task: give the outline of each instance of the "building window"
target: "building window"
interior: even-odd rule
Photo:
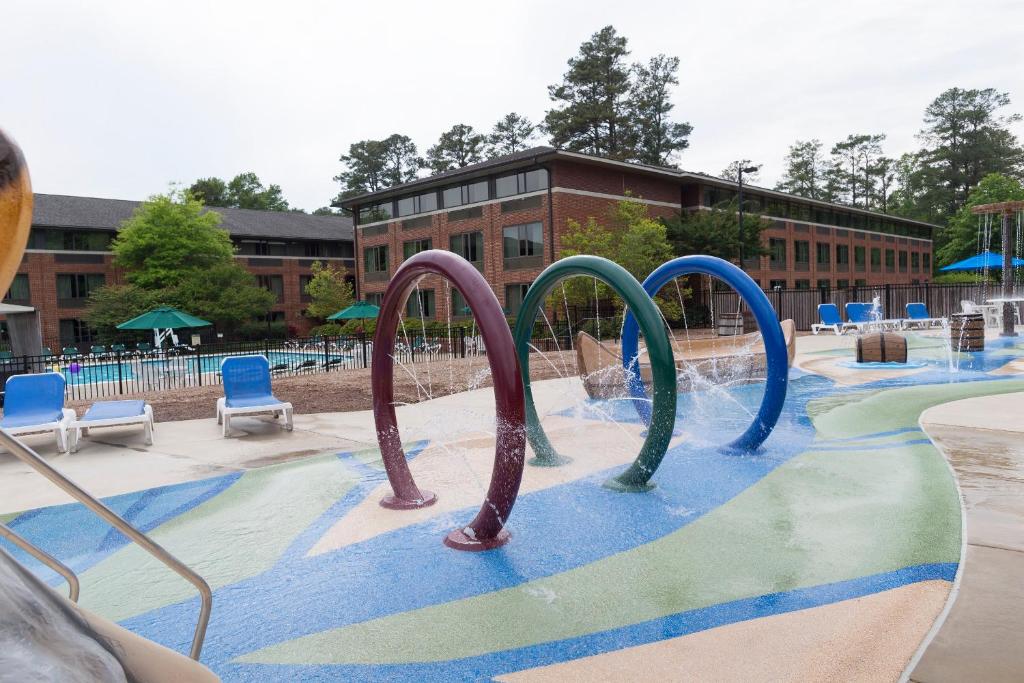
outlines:
[[[544,168],[497,177],[495,181],[495,196],[499,198],[541,190],[548,188],[548,172]]]
[[[388,245],[378,245],[380,246],[370,247],[364,250],[365,271],[368,273],[387,273],[389,268],[388,259]]]
[[[871,248],[871,272],[881,272],[881,248]]]
[[[407,259],[420,252],[428,250],[432,248],[431,245],[432,243],[430,238],[426,238],[424,239],[411,240],[403,243],[403,258]]]
[[[320,242],[304,242],[302,246],[303,248],[303,255],[306,257],[313,257],[311,258],[325,256],[323,246]]]
[[[800,271],[809,269],[810,259],[810,245],[809,241],[799,240],[794,242],[794,269]]]
[[[848,289],[850,285],[849,279],[837,279],[836,284],[837,289]]]
[[[855,246],[854,249],[855,270],[859,272],[864,272],[866,269],[866,248],[863,246]]]
[[[402,198],[397,201],[397,214],[399,217],[437,210],[438,206],[437,195],[436,191],[415,196]]]
[[[855,278],[854,285],[856,287],[863,287],[867,285],[867,283],[866,279],[860,278],[856,279]]]
[[[451,317],[466,317],[472,314],[467,302],[464,297],[458,289],[452,287],[451,292],[450,311]]]
[[[104,231],[62,230],[58,229],[33,229],[31,235],[29,243],[30,248],[55,251],[87,251],[108,252],[115,233]]]
[[[785,270],[786,266],[786,243],[785,239],[775,238],[769,238],[769,245],[770,256],[769,263],[770,268],[776,270]]]
[[[827,243],[819,242],[816,243],[817,261],[817,265],[818,269],[828,270],[830,265],[831,246]]]
[[[848,270],[849,262],[849,245],[836,245],[836,261],[837,267],[841,270]]]
[[[904,251],[900,251],[898,256],[899,260],[899,268],[900,272],[907,272],[908,266],[908,252]]]
[[[505,308],[506,314],[513,316],[517,316],[530,286],[528,283],[508,284],[505,289]]]
[[[538,222],[508,226],[503,229],[503,255],[505,262],[505,268],[532,267],[541,265],[543,249],[542,232],[542,223]]]
[[[895,250],[890,249],[886,249],[885,254],[885,263],[887,272],[895,272]]]
[[[313,276],[311,275],[299,275],[299,300],[302,302],[308,302],[312,301],[311,295],[307,293],[306,288],[312,282]]]
[[[67,346],[91,343],[97,334],[84,321],[77,319],[59,319],[59,330],[60,342],[62,346]]]
[[[922,253],[922,266],[923,270],[927,273],[931,273],[931,254],[926,252],[927,253]]]
[[[20,273],[14,276],[10,287],[3,300],[6,303],[13,303],[18,304],[30,302],[31,297],[28,274]]]
[[[485,180],[448,188],[443,191],[443,202],[445,208],[449,208],[485,201],[489,199],[488,182]]]
[[[778,289],[786,289],[786,281],[781,279],[772,279],[769,283],[769,287],[773,290]]]
[[[389,219],[393,216],[391,201],[368,206],[363,206],[359,207],[359,223],[363,224],[381,221]]]
[[[243,240],[238,243],[238,253],[242,255],[269,256],[283,256],[287,255],[287,244],[284,242],[276,242],[256,240]]]
[[[817,289],[831,289],[831,281],[828,279],[817,279]]]
[[[275,295],[278,302],[283,301],[284,295],[283,275],[256,275],[257,281],[259,286],[271,292]]]
[[[920,272],[920,254],[917,252],[911,252],[911,267],[913,272]]]
[[[383,297],[383,293],[377,292],[373,292],[371,293],[365,293],[364,298],[366,302],[379,307],[382,303]]]
[[[413,291],[410,295],[406,305],[406,316],[410,318],[433,318],[435,314],[435,294],[433,289],[420,289]]]
[[[795,289],[804,290],[810,290],[810,279],[797,279],[794,283]]]
[[[105,285],[105,274],[57,274],[56,279],[58,306],[63,307],[81,307],[85,305],[86,300],[91,292]]]
[[[483,232],[473,232],[450,236],[450,250],[472,263],[479,265],[483,263]]]

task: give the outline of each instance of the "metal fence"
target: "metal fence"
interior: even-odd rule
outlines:
[[[260,354],[268,358],[273,376],[284,377],[367,368],[371,365],[373,342],[370,335],[228,343],[154,350],[79,353],[33,356],[11,356],[5,353],[0,359],[0,386],[10,375],[52,371],[60,372],[66,379],[66,397],[70,400],[88,400],[115,397],[145,392],[221,384],[220,363],[225,357]],[[395,363],[410,364],[464,357],[484,351],[481,338],[467,336],[464,330],[453,328],[450,335],[400,335],[396,341],[394,355]]]

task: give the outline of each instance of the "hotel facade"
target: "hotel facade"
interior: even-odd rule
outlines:
[[[111,242],[122,223],[130,217],[141,202],[76,196],[35,194],[32,227],[27,249],[4,303],[32,307],[38,311],[43,344],[58,347],[89,345],[94,335],[82,318],[89,294],[102,285],[123,282],[123,273],[112,264]],[[303,315],[309,300],[304,289],[312,275],[311,267],[314,261],[344,266],[351,274],[354,270],[352,220],[339,216],[313,216],[295,212],[275,212],[213,207],[222,217],[221,227],[228,231],[237,249],[235,258],[257,277],[258,282],[278,297],[266,321],[286,323],[296,334],[303,334],[315,323]]]
[[[395,269],[414,253],[431,248],[448,249],[465,257],[480,270],[504,307],[514,315],[528,286],[558,255],[569,220],[603,219],[615,203],[626,198],[645,204],[651,217],[668,217],[683,211],[705,210],[736,198],[736,183],[678,169],[631,164],[547,147],[538,147],[340,202],[354,217],[357,288],[360,297],[378,304]],[[763,216],[770,224],[762,234],[767,255],[744,261],[743,268],[763,289],[802,289],[925,283],[931,279],[933,253],[931,224],[744,185],[743,194],[745,211]],[[420,303],[426,318],[460,317],[466,307],[459,293],[450,291],[440,277],[426,276],[420,286]],[[415,313],[411,299],[406,311]]]

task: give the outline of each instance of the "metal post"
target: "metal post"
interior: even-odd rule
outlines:
[[[362,351],[363,367],[364,369],[368,367],[367,348],[366,332],[360,332],[359,334]]]
[[[122,365],[122,355],[119,351],[115,356],[117,364],[118,372],[118,380],[119,394],[122,395],[124,394],[123,382]]]
[[[741,163],[738,172],[738,233],[739,245],[738,249],[739,255],[739,267],[743,269],[744,244],[743,239],[744,235],[743,214],[743,169]]]
[[[126,521],[101,502],[67,478],[38,455],[4,430],[0,428],[0,446],[34,469],[66,493],[86,506],[111,525],[190,583],[199,591],[201,599],[200,612],[191,647],[190,655],[195,661],[199,659],[212,607],[212,591],[204,579],[172,555],[165,549]]]
[[[202,374],[201,355],[201,351],[198,345],[195,350],[195,364],[197,379],[198,386],[202,387]]]
[[[465,329],[461,325],[458,329],[459,331],[459,335],[460,357],[464,359],[466,356],[466,352]]]
[[[1002,213],[1001,233],[1002,253],[1002,296],[1004,300],[1002,304],[1002,331],[1000,337],[1015,337],[1015,304],[1008,300],[1012,297],[1013,274],[1010,232],[1011,232],[1010,220],[1011,212],[1005,209]]]

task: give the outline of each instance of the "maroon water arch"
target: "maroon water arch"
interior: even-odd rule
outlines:
[[[385,293],[378,318],[372,354],[372,384],[374,416],[380,450],[393,493],[380,501],[382,506],[395,509],[411,509],[428,506],[436,502],[436,495],[417,486],[409,469],[398,429],[394,404],[393,378],[394,372],[393,354],[401,309],[419,279],[428,274],[437,274],[446,278],[460,291],[474,315],[483,338],[492,375],[496,407],[496,442],[494,466],[486,498],[476,516],[468,526],[450,532],[443,542],[450,547],[463,550],[484,550],[503,545],[510,537],[504,527],[517,497],[523,472],[525,448],[525,423],[524,390],[512,336],[500,304],[480,272],[466,260],[448,251],[428,249],[408,259],[397,269]]]

